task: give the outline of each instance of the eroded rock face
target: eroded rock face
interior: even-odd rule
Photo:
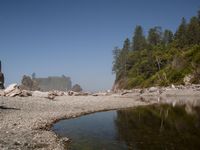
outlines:
[[[0,72],[0,89],[4,89],[4,77],[3,73]]]
[[[4,89],[4,75],[1,71],[1,60],[0,62],[0,89]]]

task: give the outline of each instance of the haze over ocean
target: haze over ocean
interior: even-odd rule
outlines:
[[[153,0],[149,1],[145,0],[0,0],[0,59],[2,62],[2,69],[5,76],[6,85],[16,82],[19,83],[24,74],[31,75],[34,71],[38,77],[67,75],[71,77],[73,84],[77,83],[81,85],[84,90],[94,91],[101,90],[106,90],[111,88],[115,78],[112,74],[112,51],[115,46],[121,47],[125,38],[127,37],[131,38],[134,29],[136,25],[141,25],[147,34],[148,29],[154,26],[160,26],[164,29],[168,28],[175,32],[183,16],[188,20],[190,17],[195,15],[200,8],[200,0],[167,0],[169,1]]]

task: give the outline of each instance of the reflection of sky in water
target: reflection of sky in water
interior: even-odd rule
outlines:
[[[74,145],[73,144],[77,146],[75,142],[77,142],[83,144],[88,144],[90,148],[100,148],[100,149],[111,146],[110,149],[120,149],[126,147],[122,142],[120,142],[116,141],[116,135],[115,124],[114,120],[115,120],[117,115],[116,111],[106,111],[108,112],[103,112],[91,114],[76,118],[67,120],[63,120],[55,124],[53,128],[55,132],[61,136],[66,136],[71,138],[73,142],[72,141],[72,146]]]
[[[113,121],[116,116],[116,112],[114,111],[110,111],[108,112],[104,112],[91,114],[76,118],[67,120],[63,120],[54,126],[54,130],[56,130],[56,132],[63,136],[65,136],[73,134],[73,136],[76,135],[77,137],[86,136],[98,137],[98,136],[102,137],[104,136],[108,138],[109,137],[113,137],[115,136],[114,123]]]
[[[95,149],[100,150],[104,149],[115,150],[124,150],[129,148],[132,149],[189,149],[200,149],[200,113],[199,108],[194,108],[192,114],[188,114],[185,110],[189,108],[180,106],[174,107],[167,105],[163,105],[161,106],[154,106],[138,107],[134,109],[129,109],[117,111],[112,111],[96,113],[72,119],[64,120],[57,123],[53,126],[53,129],[58,135],[70,137],[72,140],[72,149]]]

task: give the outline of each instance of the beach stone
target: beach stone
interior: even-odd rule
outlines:
[[[171,88],[176,89],[175,84],[174,86],[172,83]]]
[[[25,97],[32,96],[32,92],[31,91],[23,90],[22,90],[19,96],[21,97]]]
[[[68,96],[72,96],[76,94],[78,93],[73,91],[72,91],[68,91]]]
[[[183,80],[185,85],[191,85],[191,79],[194,77],[192,75],[189,75],[185,76]]]
[[[158,90],[158,88],[156,87],[150,87],[149,90],[149,92],[157,92]]]
[[[106,96],[108,94],[105,92],[100,92],[96,93],[93,93],[92,96]]]
[[[90,94],[86,92],[80,92],[68,91],[68,94],[66,95],[71,96],[88,96]]]
[[[47,98],[52,100],[57,96],[54,95],[49,94]]]
[[[77,92],[73,94],[75,95],[73,96],[88,96],[89,94],[90,93],[82,92]]]
[[[60,96],[64,96],[64,92],[63,91],[59,91],[55,90],[56,91],[49,91],[49,95]]]

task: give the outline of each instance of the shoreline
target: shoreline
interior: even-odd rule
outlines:
[[[2,123],[0,125],[0,148],[3,149],[59,149],[64,149],[64,143],[63,139],[58,137],[54,132],[50,130],[53,124],[58,121],[64,119],[68,118],[72,118],[91,113],[102,111],[110,110],[114,110],[122,108],[132,107],[147,104],[144,102],[134,102],[134,99],[127,98],[123,99],[119,98],[115,98],[108,96],[101,97],[85,96],[75,97],[64,96],[60,97],[57,97],[54,101],[43,98],[37,98],[29,97],[25,98],[13,97],[15,98],[1,97],[0,100],[0,105],[5,107],[7,109],[0,109],[0,119]],[[14,111],[12,108],[18,109]]]
[[[123,109],[131,107],[135,107],[143,105],[147,105],[163,103],[178,104],[186,104],[192,106],[200,105],[200,91],[195,91],[191,92],[191,90],[167,90],[161,93],[154,89],[154,91],[150,91],[142,93],[138,92],[128,91],[124,94],[120,93],[117,93],[105,96],[56,96],[54,100],[46,99],[48,98],[30,97],[0,97],[0,106],[3,108],[0,108],[0,121],[2,122],[0,125],[0,149],[20,149],[24,150],[33,149],[51,149],[60,150],[65,149],[66,142],[69,142],[67,138],[62,138],[57,135],[51,129],[52,125],[60,120],[72,118],[97,112],[108,111],[112,110]]]

